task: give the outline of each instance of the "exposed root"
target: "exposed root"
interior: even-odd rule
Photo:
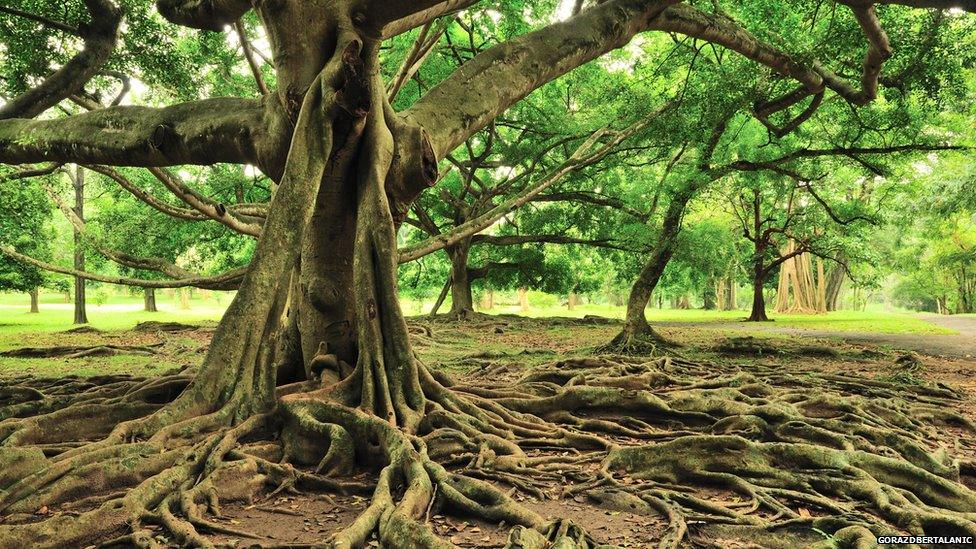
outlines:
[[[133,331],[140,332],[175,332],[190,331],[198,329],[198,326],[174,322],[145,321],[137,324],[133,329]]]
[[[625,328],[607,344],[596,348],[595,352],[601,354],[615,354],[639,356],[661,356],[667,354],[676,354],[675,351],[681,348],[680,344],[666,338],[648,326],[644,329],[632,330]]]
[[[678,547],[690,540],[720,535],[762,542],[787,532],[813,545],[829,534],[837,543],[853,546],[878,534],[976,535],[976,494],[960,482],[976,455],[972,421],[953,410],[960,397],[946,388],[900,385],[818,372],[795,374],[766,370],[735,371],[673,358],[642,362],[620,356],[557,362],[528,372],[509,388],[459,385],[421,368],[421,383],[427,403],[424,418],[414,435],[372,413],[336,402],[328,387],[283,396],[275,413],[253,415],[235,425],[224,412],[180,421],[147,439],[83,446],[42,437],[36,426],[47,422],[45,415],[0,423],[36,422],[32,436],[15,429],[4,442],[1,502],[0,547],[98,542],[152,546],[151,527],[162,527],[180,543],[209,548],[212,533],[258,540],[261,536],[219,521],[221,500],[250,501],[273,488],[373,493],[371,503],[361,516],[330,539],[333,547],[359,547],[375,535],[385,546],[447,547],[425,521],[431,511],[517,525],[509,537],[508,547],[599,547],[601,541],[569,522],[549,523],[508,496],[504,485],[535,498],[552,497],[551,486],[564,486],[563,496],[586,496],[604,508],[659,515],[667,521],[659,546]],[[109,387],[125,387],[123,400],[181,379],[122,380],[91,388],[106,395]],[[4,388],[4,397],[24,404],[52,398],[39,387]],[[342,480],[363,464],[380,471],[376,486]],[[61,505],[82,512],[76,516],[63,514],[38,522],[32,512]],[[253,444],[279,432],[283,441],[269,452]],[[93,400],[82,401],[52,414],[79,414]],[[109,496],[78,505],[78,495],[105,492]]]
[[[53,358],[57,357],[70,358],[76,358],[110,356],[125,354],[151,356],[156,354],[156,350],[161,344],[156,345],[134,346],[102,345],[92,346],[67,346],[45,347],[40,348],[32,347],[19,348],[0,353],[0,357],[19,358]]]

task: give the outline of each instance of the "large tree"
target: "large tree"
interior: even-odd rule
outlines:
[[[681,543],[687,512],[716,514],[706,501],[683,499],[672,483],[722,483],[778,517],[804,520],[779,500],[806,490],[837,519],[809,523],[842,539],[864,542],[899,525],[921,533],[975,532],[976,495],[957,481],[959,471],[927,453],[924,435],[894,433],[886,439],[875,429],[880,420],[907,426],[909,411],[831,422],[848,405],[783,398],[774,406],[721,392],[701,396],[693,388],[667,401],[645,390],[670,375],[633,365],[596,369],[588,362],[531,376],[528,386],[510,391],[465,389],[417,362],[396,297],[396,231],[419,194],[437,181],[438,161],[535,89],[651,30],[682,34],[738,53],[777,75],[760,110],[763,119],[804,104],[795,123],[828,91],[856,107],[876,98],[883,63],[892,53],[874,3],[850,1],[836,7],[836,20],[798,2],[752,2],[711,12],[677,1],[609,0],[580,8],[574,16],[508,37],[470,59],[400,111],[391,105],[383,75],[383,42],[478,2],[474,0],[340,0],[336,1],[158,0],[159,13],[175,25],[218,32],[256,12],[272,52],[273,76],[257,87],[260,97],[211,97],[160,106],[113,105],[85,86],[125,62],[112,54],[156,19],[122,21],[129,12],[147,16],[141,1],[83,0],[87,14],[26,0],[2,9],[4,23],[62,33],[85,45],[59,63],[22,66],[41,77],[18,79],[0,113],[0,162],[14,164],[46,162],[146,167],[222,163],[253,164],[278,184],[265,219],[249,227],[222,204],[200,205],[213,216],[259,235],[252,261],[198,371],[97,389],[98,395],[50,396],[30,386],[14,392],[16,400],[1,408],[0,513],[7,517],[75,497],[93,485],[130,487],[77,516],[63,514],[41,521],[0,525],[0,546],[75,546],[125,533],[131,544],[153,544],[144,522],[159,522],[186,544],[209,546],[199,530],[224,528],[205,516],[222,486],[236,478],[342,486],[342,481],[294,469],[286,463],[310,464],[332,477],[372,461],[381,467],[370,508],[330,541],[336,547],[360,546],[374,531],[386,547],[446,546],[422,520],[435,495],[447,509],[519,525],[512,537],[525,547],[546,532],[543,519],[489,484],[448,473],[440,463],[474,457],[503,475],[531,475],[538,468],[581,463],[573,456],[544,465],[524,452],[535,445],[603,451],[605,474],[592,480],[618,485],[617,504],[665,513],[672,523],[664,545]],[[633,133],[609,128],[584,139],[556,172],[598,157]],[[283,465],[237,449],[239,439],[280,430]],[[947,9],[958,2],[900,0],[880,3],[905,35],[920,19],[902,5]],[[608,431],[636,440],[661,438],[655,423],[706,430],[665,443],[620,447],[601,434]],[[622,470],[670,481],[655,494],[636,492],[606,474]],[[845,62],[831,71],[829,65],[867,41],[859,82],[852,85]],[[729,510],[722,518],[763,536],[770,520]],[[823,494],[856,500],[871,509],[852,520]],[[583,539],[577,527],[548,529],[551,541],[566,545]],[[62,117],[39,117],[67,100],[93,111]],[[635,421],[613,423],[590,417],[592,412],[632,412]],[[616,128],[633,128],[651,114],[635,107]],[[29,33],[14,33],[7,50],[28,51]],[[30,259],[6,245],[3,251],[14,258]],[[735,20],[757,22],[755,34]],[[820,39],[803,38],[810,25]],[[784,476],[784,462],[798,468]],[[145,281],[147,287],[178,283]],[[511,3],[520,16],[527,6]]]

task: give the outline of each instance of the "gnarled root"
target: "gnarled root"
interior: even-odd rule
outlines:
[[[661,547],[678,547],[689,539],[738,538],[769,545],[785,534],[812,546],[831,536],[834,541],[856,547],[877,535],[904,533],[924,535],[976,535],[976,494],[959,481],[973,471],[972,422],[954,410],[960,397],[946,388],[909,387],[832,374],[732,369],[667,358],[642,363],[622,356],[554,363],[529,372],[508,388],[459,385],[418,365],[425,404],[423,419],[412,432],[372,413],[337,401],[330,386],[282,396],[274,413],[255,414],[235,423],[232,410],[181,419],[147,437],[71,447],[48,457],[36,446],[3,445],[6,467],[0,477],[1,546],[81,544],[123,537],[129,544],[153,546],[147,528],[163,526],[180,543],[207,547],[216,533],[244,538],[258,535],[220,522],[220,500],[250,500],[269,488],[372,492],[371,505],[354,521],[330,538],[335,547],[357,547],[374,536],[387,546],[448,547],[427,521],[430,510],[514,525],[509,547],[599,547],[602,541],[566,522],[551,523],[505,494],[503,485],[533,497],[585,496],[601,507],[664,517]],[[375,487],[342,479],[364,464],[380,471]],[[251,444],[280,432],[282,445],[272,452],[250,453]],[[61,505],[66,511],[37,522],[36,510]],[[145,382],[133,382],[130,395],[146,389]],[[307,471],[277,460],[283,459],[315,468]],[[16,396],[31,401],[39,396],[28,391]],[[79,500],[80,493],[108,495]]]

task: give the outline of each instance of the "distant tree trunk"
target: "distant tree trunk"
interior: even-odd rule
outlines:
[[[838,310],[841,292],[843,287],[843,284],[846,279],[846,272],[843,266],[839,263],[845,261],[846,257],[842,253],[838,253],[835,259],[838,263],[830,271],[827,277],[825,297],[826,297],[826,305],[827,311],[834,311]]]
[[[156,303],[155,293],[155,289],[151,288],[144,288],[144,310],[147,312],[156,312],[158,311]]]
[[[718,308],[717,303],[717,294],[716,287],[713,283],[705,287],[703,294],[703,309],[708,310],[714,310]]]
[[[687,310],[691,308],[690,299],[688,295],[682,295],[678,302],[678,308]]]
[[[518,290],[518,294],[521,312],[529,312],[529,302],[527,293],[527,289],[524,287],[519,287]]]
[[[733,278],[724,279],[722,290],[724,294],[724,305],[723,310],[730,311],[737,310],[737,284]]]
[[[30,299],[30,313],[39,313],[39,288],[35,288],[29,291]]]
[[[654,336],[654,333],[646,319],[645,310],[658,283],[674,252],[684,212],[688,203],[694,195],[697,189],[695,185],[689,185],[674,195],[663,220],[661,233],[655,247],[632,287],[628,300],[624,328],[614,339],[612,343],[625,343],[641,336]]]
[[[445,283],[429,314],[432,317],[437,314],[437,312],[440,308],[445,300],[448,293],[451,287],[451,281],[450,276]]]
[[[494,310],[494,296],[493,289],[488,288],[483,296],[482,301],[482,305],[485,310]]]
[[[575,308],[578,303],[578,294],[571,291],[568,295],[567,303],[567,307],[569,311],[575,310]]]
[[[451,293],[452,301],[450,315],[458,319],[464,319],[472,316],[474,312],[473,297],[468,262],[470,251],[470,238],[459,244],[445,249],[451,261]]]
[[[187,288],[180,288],[178,292],[180,301],[180,308],[183,310],[189,310],[190,308],[189,299],[190,301],[190,290]]]
[[[766,314],[765,297],[763,292],[765,280],[767,272],[764,267],[763,262],[763,250],[761,246],[757,246],[756,255],[754,259],[753,270],[753,299],[751,313],[746,321],[759,322],[770,321]]]
[[[86,309],[86,279],[79,277],[75,277],[74,282],[74,324],[88,324]],[[84,221],[84,169],[78,165],[73,182],[75,194],[75,204],[74,209],[75,213],[80,220]],[[74,259],[73,266],[76,271],[85,271],[85,257],[80,230],[74,229]]]
[[[959,301],[957,307],[957,312],[963,314],[973,313],[976,306],[973,286],[976,285],[970,279],[970,275],[966,267],[961,267],[958,286]]]

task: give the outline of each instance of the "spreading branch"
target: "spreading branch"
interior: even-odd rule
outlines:
[[[502,112],[540,86],[605,53],[623,46],[636,34],[651,27],[652,20],[676,0],[611,0],[580,13],[569,19],[523,35],[495,46],[477,55],[426,94],[405,112],[427,130],[437,159],[443,158],[475,132],[486,126]]]
[[[122,18],[122,12],[111,0],[84,0],[85,5],[89,12],[91,19],[89,23],[80,27],[76,31],[84,39],[84,47],[71,59],[37,86],[0,106],[0,119],[21,118],[33,118],[64,99],[81,91],[86,83],[97,74],[114,50]]]
[[[419,243],[400,249],[399,263],[409,262],[459,242],[486,229],[503,217],[526,203],[573,171],[597,162],[613,151],[624,141],[648,126],[652,120],[673,105],[669,104],[642,120],[617,133],[610,134],[604,129],[599,130],[590,135],[559,167],[525,188],[512,198],[480,215],[457,226],[451,231],[439,234]],[[601,139],[608,134],[612,137],[601,145]]]
[[[17,164],[51,161],[60,163],[105,164],[116,166],[168,166],[185,164],[208,165],[221,162],[257,165],[273,179],[280,175],[290,133],[280,105],[276,99],[215,98],[158,108],[135,106],[116,106],[59,119],[45,120],[15,119],[0,120],[0,163]]]
[[[172,23],[197,29],[215,31],[222,31],[225,26],[231,25],[252,8],[252,2],[248,0],[157,0],[156,5],[161,15]]]

